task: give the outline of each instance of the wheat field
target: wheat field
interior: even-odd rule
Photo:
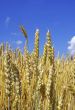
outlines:
[[[54,47],[52,46],[51,35],[49,31],[46,34],[46,42],[44,45],[43,53],[40,57],[39,54],[39,30],[37,29],[35,33],[34,49],[33,50],[31,53],[28,51],[28,40],[23,29],[22,31],[23,33],[26,37],[26,42],[24,47],[24,51],[23,53],[18,49],[13,50],[10,48],[8,43],[4,44],[2,43],[0,46],[0,110],[75,110],[75,56],[73,59],[69,56],[66,57],[66,58],[58,56],[59,57],[55,58],[54,53]]]

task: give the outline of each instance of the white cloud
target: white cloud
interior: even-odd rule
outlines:
[[[74,35],[68,43],[69,44],[68,49],[71,55],[74,55],[75,53],[75,37]]]
[[[23,42],[21,40],[17,40],[16,43],[17,45],[21,45]]]
[[[16,36],[18,34],[16,32],[12,32],[11,35]]]
[[[8,26],[10,22],[10,17],[6,17],[5,22],[6,26]]]

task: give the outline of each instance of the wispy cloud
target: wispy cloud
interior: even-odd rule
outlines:
[[[75,37],[74,35],[68,43],[69,44],[68,49],[71,55],[74,55],[75,53]]]
[[[16,31],[17,32],[11,32],[10,35],[13,36],[21,36],[21,33]]]
[[[23,42],[21,40],[17,40],[15,43],[18,45],[21,45]]]
[[[10,17],[6,17],[5,21],[5,25],[8,26],[10,22],[11,17],[10,19]]]
[[[15,36],[18,35],[16,32],[12,32],[11,35]]]

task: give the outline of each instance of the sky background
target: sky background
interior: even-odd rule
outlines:
[[[25,40],[19,28],[22,23],[26,29],[28,34],[29,44],[29,49],[30,53],[32,51],[34,47],[34,43],[35,31],[38,27],[40,31],[40,53],[44,52],[43,51],[43,47],[46,40],[46,33],[48,29],[49,29],[51,33],[51,37],[53,45],[55,49],[55,54],[56,56],[59,50],[60,54],[60,55],[65,54],[68,52],[69,52],[72,54],[74,54],[75,52],[75,0],[0,0],[0,43],[3,42],[9,42],[12,48],[20,47],[20,48],[23,52],[23,48]]]

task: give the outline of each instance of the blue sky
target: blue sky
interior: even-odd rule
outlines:
[[[60,54],[64,54],[68,52],[69,50],[71,53],[75,53],[74,47],[75,47],[75,11],[75,0],[0,0],[0,43],[8,41],[13,48],[18,47],[20,47],[22,50],[24,45],[25,40],[19,28],[20,24],[23,24],[25,27],[27,31],[29,40],[29,51],[32,51],[34,46],[34,41],[35,31],[38,27],[40,31],[40,51],[42,54],[43,48],[43,46],[45,42],[46,38],[46,33],[49,28],[52,37],[53,45],[55,48],[55,52],[56,56],[59,50]],[[68,43],[69,41],[69,45]]]

